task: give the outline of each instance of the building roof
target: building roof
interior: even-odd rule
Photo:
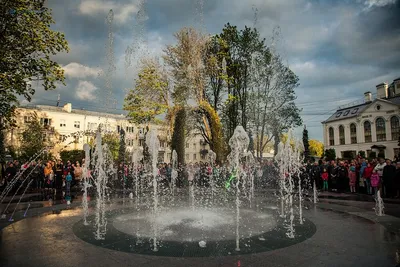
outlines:
[[[400,105],[400,96],[384,99],[375,99],[374,101],[361,104],[341,109],[339,109],[332,115],[326,120],[322,122],[323,124],[329,122],[341,120],[350,118],[355,117],[359,115],[368,108],[371,104],[376,102],[377,101],[383,101],[391,103],[396,105]]]
[[[93,111],[78,109],[73,109],[72,108],[71,113],[69,113],[63,109],[63,107],[50,106],[46,105],[29,105],[25,106],[21,106],[21,108],[28,109],[34,109],[42,111],[50,111],[63,113],[84,115],[89,116],[102,117],[106,117],[113,118],[119,120],[125,120],[127,119],[125,115],[123,114],[114,114],[110,113]]]

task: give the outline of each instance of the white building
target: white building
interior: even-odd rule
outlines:
[[[400,150],[398,145],[399,141],[400,127],[399,122],[400,116],[400,78],[393,81],[389,86],[387,83],[382,83],[376,86],[377,97],[373,100],[371,92],[366,92],[364,102],[359,104],[339,109],[330,117],[323,122],[324,143],[325,149],[335,149],[337,157],[342,157],[346,154],[351,153],[355,156],[360,151],[364,151],[367,156],[373,151],[377,154],[383,153],[384,157],[392,159],[399,154]]]
[[[27,126],[35,113],[47,130],[45,139],[57,144],[54,148],[54,153],[57,154],[62,150],[70,150],[75,149],[82,150],[85,143],[89,143],[93,137],[93,133],[101,126],[103,131],[118,134],[122,128],[125,130],[125,142],[128,151],[133,151],[143,145],[146,125],[137,125],[130,123],[124,115],[113,114],[76,109],[72,109],[72,104],[68,103],[62,107],[48,106],[42,105],[21,107],[17,109],[17,127],[10,130],[6,136],[6,142],[16,147],[20,146],[19,136]],[[186,158],[188,162],[198,162],[206,158],[204,154],[210,148],[205,144],[201,135],[194,135],[188,141],[186,152]],[[157,128],[160,142],[159,161],[169,162],[171,157],[171,153],[169,145],[170,135],[168,127],[152,124],[148,126],[151,129]]]

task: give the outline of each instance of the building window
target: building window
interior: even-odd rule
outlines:
[[[366,143],[371,142],[372,142],[372,138],[371,123],[369,121],[365,121],[364,124],[364,133],[365,141]]]
[[[126,127],[126,132],[129,133],[133,133],[134,131],[134,127]]]
[[[32,116],[24,116],[24,121],[25,123],[29,123],[33,121],[33,120]]]
[[[74,128],[78,128],[79,130],[80,126],[80,121],[74,121]]]
[[[391,130],[392,140],[398,140],[399,138],[399,133],[400,129],[399,118],[397,116],[393,116],[390,121],[391,125]]]
[[[344,145],[345,143],[345,135],[344,126],[340,125],[339,128],[339,137],[340,145]]]
[[[160,148],[164,148],[165,146],[165,141],[160,141]]]
[[[133,146],[134,144],[134,140],[132,139],[128,139],[127,142],[128,147],[129,146]]]
[[[193,154],[193,160],[196,160],[197,159],[197,155],[195,154]]]
[[[330,146],[334,146],[335,145],[334,136],[334,130],[331,126],[329,129],[329,144]]]
[[[386,141],[386,135],[385,120],[382,118],[378,118],[376,121],[376,138],[378,142],[381,141]]]
[[[145,140],[143,139],[139,139],[139,146],[142,146],[143,148]]]
[[[60,127],[66,127],[66,121],[63,119],[61,119],[60,122]]]
[[[41,118],[40,121],[41,125],[46,126],[51,126],[51,119],[47,118]]]
[[[367,150],[366,153],[366,157],[369,158],[372,152],[372,150]]]
[[[355,124],[354,123],[350,125],[350,130],[351,144],[356,144],[357,142],[357,129]]]
[[[196,150],[196,143],[193,143],[193,149]]]
[[[88,123],[88,129],[89,131],[94,130],[92,131],[97,130],[97,123]]]

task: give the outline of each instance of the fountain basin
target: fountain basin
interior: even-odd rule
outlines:
[[[292,239],[287,238],[285,229],[282,225],[281,219],[275,214],[273,210],[260,212],[248,209],[241,210],[240,229],[240,251],[236,251],[236,233],[235,214],[230,210],[221,208],[217,209],[198,209],[194,211],[186,207],[160,211],[156,219],[150,210],[138,211],[133,208],[125,208],[117,210],[106,211],[107,221],[107,232],[104,240],[96,240],[93,234],[95,230],[92,225],[84,226],[82,220],[73,225],[73,233],[84,241],[97,246],[124,252],[157,256],[180,257],[198,257],[223,256],[258,253],[286,247],[303,241],[314,235],[316,228],[312,222],[306,219],[303,225],[295,226],[296,236]],[[157,233],[158,251],[153,251],[154,226],[158,226]],[[200,240],[206,242],[206,247],[199,247]],[[89,220],[93,221],[94,217],[90,215]]]

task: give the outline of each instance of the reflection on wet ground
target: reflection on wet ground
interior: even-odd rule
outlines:
[[[186,258],[156,257],[149,255],[138,255],[134,253],[126,253],[107,249],[84,242],[75,235],[72,229],[82,218],[79,200],[75,201],[70,209],[66,210],[66,204],[59,204],[45,205],[45,201],[42,208],[32,208],[27,219],[23,219],[22,212],[16,213],[16,221],[12,224],[1,222],[5,228],[1,231],[0,240],[0,266],[129,266],[200,266],[238,266],[239,261],[241,266],[341,266],[396,266],[396,254],[400,246],[400,219],[387,213],[400,214],[400,206],[387,205],[386,216],[377,218],[372,208],[374,203],[366,202],[342,201],[331,199],[321,199],[317,206],[307,203],[309,209],[304,211],[304,216],[315,224],[317,231],[312,237],[300,243],[281,249],[254,254],[231,256],[219,256],[199,258]],[[93,231],[88,231],[86,235],[91,235]],[[117,202],[116,206],[122,205]]]

